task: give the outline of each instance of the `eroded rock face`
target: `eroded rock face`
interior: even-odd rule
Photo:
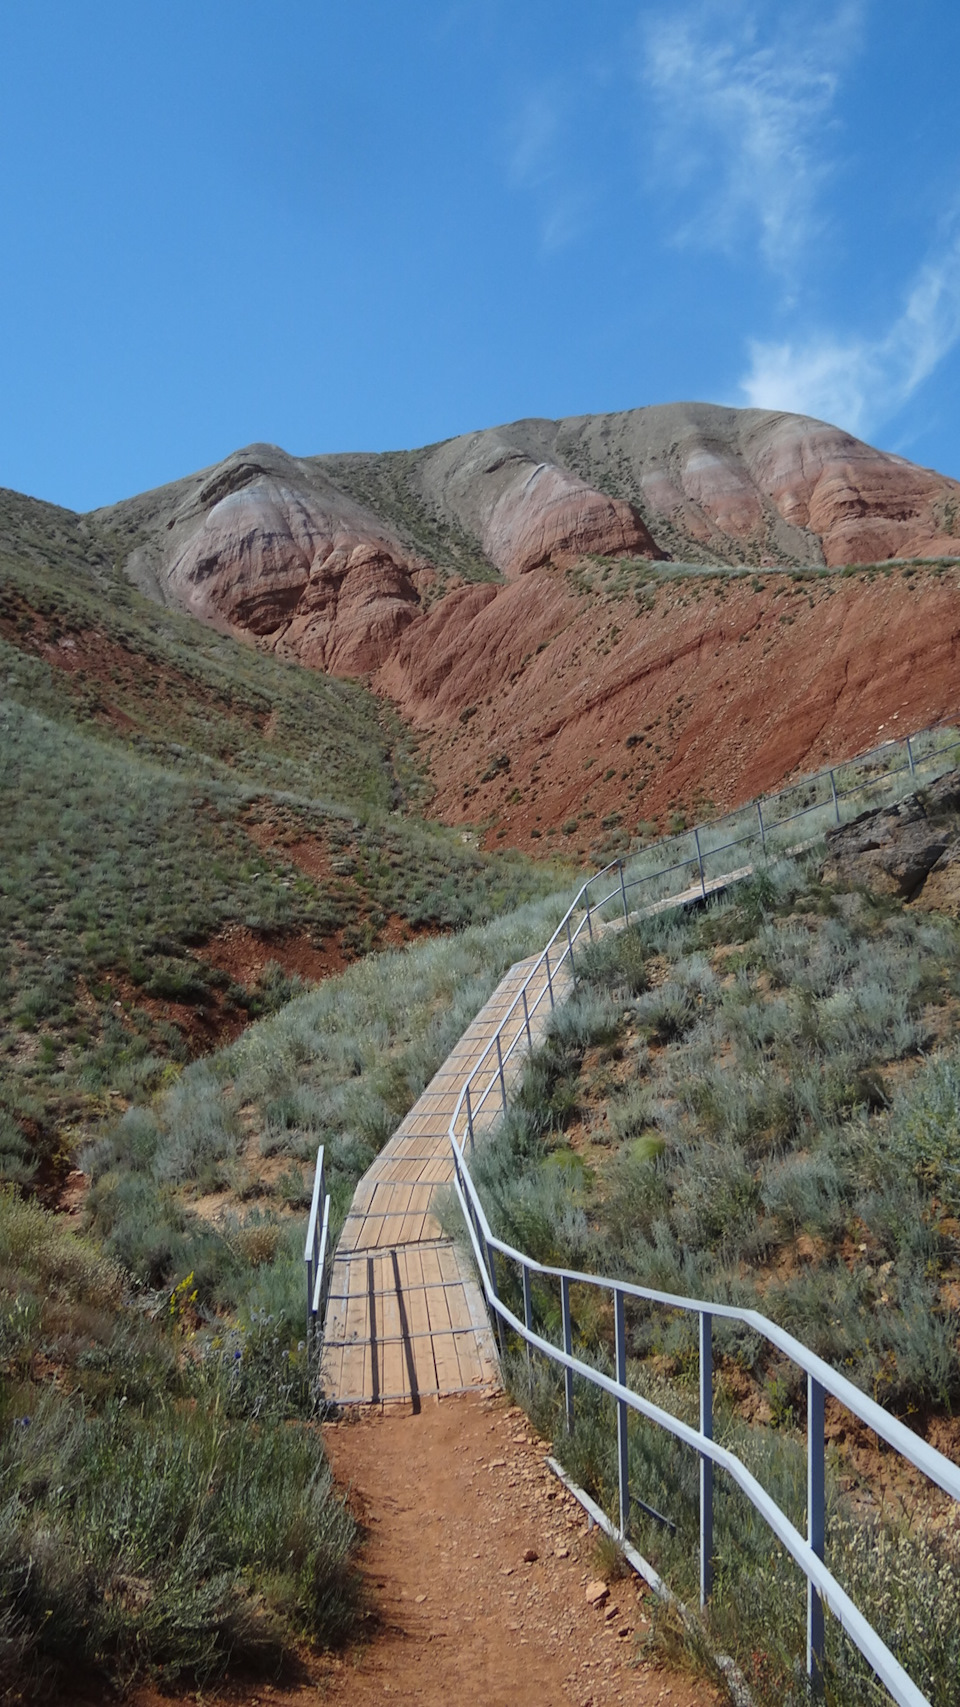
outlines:
[[[547,451],[588,479],[636,497],[653,537],[675,557],[724,561],[847,564],[916,555],[956,555],[960,542],[953,532],[960,510],[960,484],[863,443],[841,429],[800,415],[688,403],[656,406],[603,417],[583,417],[539,425],[551,429],[540,439]]]
[[[309,665],[341,674],[367,673],[379,667],[420,607],[416,579],[429,569],[373,518],[320,476],[272,447],[255,447],[230,459],[198,486],[181,493],[165,523],[168,540],[154,547],[153,573],[165,598],[206,621],[253,638]],[[150,564],[134,566],[149,574]]]
[[[508,580],[545,564],[564,568],[588,553],[610,556],[632,555],[656,558],[663,555],[638,512],[630,503],[603,493],[557,462],[538,455],[536,448],[517,441],[509,428],[470,435],[447,442],[431,453],[421,474],[426,491],[460,524],[477,535],[488,558]]]
[[[372,671],[386,658],[403,628],[413,619],[419,605],[411,564],[397,545],[328,507],[312,503],[286,486],[263,478],[218,502],[169,568],[167,585],[195,615],[223,619],[232,629],[271,641],[276,648],[313,667],[349,674]]]
[[[945,513],[952,512],[951,498],[960,493],[955,483],[888,453],[880,452],[834,427],[788,414],[747,425],[742,441],[746,463],[758,485],[769,494],[786,523],[819,536],[825,564],[833,566],[902,556],[956,554],[959,542],[944,527]]]
[[[955,898],[960,870],[960,826],[956,813],[960,800],[960,773],[954,772],[920,794],[910,796],[892,807],[872,810],[827,835],[828,854],[821,871],[826,882],[848,888],[863,887],[875,893],[893,895],[910,901],[922,894],[924,905],[941,906]]]

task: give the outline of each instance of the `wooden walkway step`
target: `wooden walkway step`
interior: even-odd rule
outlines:
[[[536,956],[513,965],[358,1185],[334,1257],[324,1323],[321,1381],[325,1393],[339,1404],[406,1402],[418,1410],[423,1397],[500,1386],[499,1366],[484,1299],[468,1256],[443,1233],[432,1209],[434,1191],[454,1177],[448,1128],[463,1083],[477,1064],[536,962]],[[533,1043],[543,1037],[551,1009],[545,972],[539,972],[526,993]],[[500,1117],[500,1095],[493,1090],[473,1123],[478,1136]],[[522,1003],[500,1039],[503,1052],[528,1029]],[[508,1089],[519,1077],[527,1047],[525,1042],[506,1062],[504,1074]],[[495,1053],[477,1083],[475,1099],[500,1074]],[[555,997],[562,999],[571,987],[568,974],[552,973]]]

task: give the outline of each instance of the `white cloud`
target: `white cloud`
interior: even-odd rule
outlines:
[[[538,187],[551,176],[553,168],[553,152],[560,126],[559,102],[555,93],[542,88],[528,93],[518,115],[510,129],[509,177],[513,184],[522,188]]]
[[[641,85],[653,99],[657,122],[647,128],[654,143],[659,173],[696,195],[696,210],[677,231],[679,240],[729,248],[752,226],[765,262],[777,272],[790,273],[816,227],[816,196],[831,167],[826,145],[841,72],[857,44],[862,6],[859,0],[844,0],[825,22],[798,0],[787,6],[741,4],[738,0],[702,0],[698,4],[661,13],[641,25]]]
[[[825,419],[859,435],[870,434],[904,405],[960,339],[960,234],[956,236],[920,268],[909,291],[904,308],[886,332],[875,338],[854,337],[844,340],[829,334],[816,334],[801,343],[750,341],[750,370],[741,382],[741,392],[751,406],[787,410]]]
[[[565,135],[573,103],[560,87],[546,85],[527,94],[516,118],[507,133],[508,152],[507,167],[509,181],[516,188],[530,193],[538,212],[538,229],[542,247],[549,252],[563,248],[581,234],[589,220],[591,198],[565,163]]]

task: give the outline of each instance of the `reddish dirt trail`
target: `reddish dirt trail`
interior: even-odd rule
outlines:
[[[342,1659],[324,1660],[317,1683],[322,1701],[359,1707],[388,1701],[438,1707],[454,1700],[489,1707],[604,1707],[623,1702],[639,1707],[715,1707],[719,1697],[705,1681],[665,1671],[639,1654],[636,1639],[646,1628],[643,1587],[634,1576],[613,1582],[604,1604],[590,1604],[585,1589],[597,1579],[596,1531],[588,1535],[586,1515],[545,1466],[546,1446],[535,1439],[524,1417],[504,1397],[467,1396],[427,1402],[417,1417],[398,1411],[350,1418],[324,1430],[331,1464],[368,1536],[361,1561],[379,1628],[368,1645]]]

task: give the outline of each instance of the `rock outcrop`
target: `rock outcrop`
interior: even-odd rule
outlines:
[[[909,901],[922,896],[923,905],[953,911],[960,897],[960,771],[955,770],[920,792],[905,798],[894,806],[870,810],[826,835],[827,855],[820,873],[826,882],[848,889],[863,888],[878,894],[893,895]]]

